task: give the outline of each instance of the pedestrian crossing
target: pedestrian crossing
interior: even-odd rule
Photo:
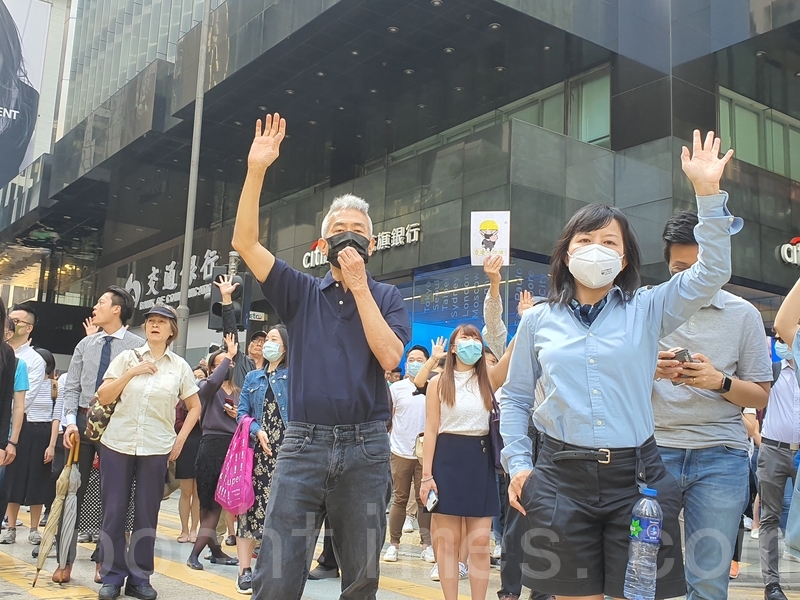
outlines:
[[[162,600],[185,600],[197,598],[212,600],[247,598],[235,592],[234,580],[238,570],[234,567],[209,567],[202,571],[194,571],[185,566],[185,560],[190,550],[190,544],[179,544],[175,541],[180,532],[180,522],[175,512],[167,509],[160,513],[156,551],[154,583]],[[0,597],[4,600],[26,600],[36,598],[47,600],[96,600],[98,586],[92,582],[93,566],[87,559],[94,548],[94,544],[79,544],[79,559],[76,564],[73,583],[62,586],[52,583],[50,570],[43,570],[36,588],[30,588],[35,572],[35,561],[30,554],[31,546],[23,541],[11,546],[0,546]],[[382,563],[378,600],[439,600],[443,597],[439,585],[429,580],[428,575],[431,566],[414,555],[402,555],[398,563]],[[339,597],[340,579],[308,583],[303,600],[333,600]],[[760,600],[763,596],[763,588],[755,585],[751,587],[731,586],[728,597],[735,600]],[[494,590],[499,588],[498,572],[493,569],[487,598],[494,598]],[[462,582],[460,600],[470,600],[467,582]],[[789,600],[800,600],[800,593],[787,591]],[[46,564],[46,569],[53,569],[55,561],[52,557]],[[227,548],[230,554],[234,554],[234,548]],[[27,514],[23,514],[22,520],[27,521]]]

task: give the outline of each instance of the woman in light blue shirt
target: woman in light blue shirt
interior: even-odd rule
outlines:
[[[503,455],[511,479],[509,503],[527,516],[530,529],[522,583],[538,591],[560,596],[602,600],[604,594],[621,599],[628,553],[631,512],[643,486],[657,489],[664,516],[659,568],[669,559],[673,561],[659,571],[656,598],[668,598],[686,593],[678,521],[680,498],[676,483],[663,467],[653,436],[654,422],[650,399],[660,337],[667,335],[705,305],[730,277],[730,238],[743,224],[726,210],[727,194],[719,191],[719,181],[733,151],[719,159],[720,142],[710,131],[703,145],[699,131],[694,132],[693,153],[684,147],[681,157],[684,171],[695,187],[700,222],[695,232],[701,253],[697,264],[657,287],[640,288],[640,251],[628,220],[617,207],[590,205],[577,212],[564,229],[552,254],[549,301],[526,311],[519,326],[507,380],[501,396],[501,431],[505,444]],[[543,447],[533,472],[531,439],[527,436],[536,385],[541,378],[546,397],[532,414]]]

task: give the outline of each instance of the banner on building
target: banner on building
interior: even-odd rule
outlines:
[[[0,105],[0,187],[4,186],[33,161],[33,146],[43,74],[51,5],[41,0],[0,0]]]

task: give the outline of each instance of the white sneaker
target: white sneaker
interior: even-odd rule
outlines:
[[[405,533],[412,533],[414,530],[414,525],[411,517],[406,516],[403,527],[402,532]]]
[[[421,553],[421,559],[428,563],[436,563],[434,553],[432,546],[427,546]]]
[[[430,578],[432,581],[439,582],[440,580],[439,574],[438,563],[436,563],[431,570],[430,574]]]
[[[42,540],[42,536],[38,530],[34,530],[29,532],[28,541],[33,545],[40,545]]]
[[[502,549],[500,544],[496,544],[494,548],[492,555],[492,558],[497,559],[501,559],[501,555]]]
[[[800,557],[794,555],[790,553],[786,550],[784,550],[783,554],[783,558],[785,561],[794,562],[800,562]]]
[[[468,578],[469,570],[468,572],[468,567],[466,564],[459,562],[459,579],[463,580]]]
[[[744,529],[748,530],[752,530],[753,521],[750,517],[744,516],[743,519],[743,525]]]
[[[389,545],[384,554],[383,559],[386,562],[397,562],[398,558],[398,548],[393,545]]]
[[[755,528],[751,530],[750,537],[753,539],[758,540],[759,538],[759,529],[757,528]]]

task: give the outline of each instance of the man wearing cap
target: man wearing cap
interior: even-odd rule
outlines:
[[[390,447],[386,424],[390,417],[385,371],[398,367],[410,337],[410,323],[401,293],[394,286],[374,281],[364,266],[375,248],[368,203],[351,194],[334,199],[322,224],[322,236],[317,245],[330,261],[331,271],[322,279],[297,271],[268,251],[259,241],[259,200],[265,172],[278,156],[280,144],[285,135],[285,121],[277,114],[268,116],[263,131],[259,120],[248,160],[248,171],[239,203],[232,243],[261,285],[265,297],[288,328],[289,420],[273,474],[261,549],[253,575],[253,600],[283,600],[302,597],[313,548],[324,516],[328,515],[341,574],[341,600],[375,600],[381,571],[379,561],[386,532],[386,508],[391,492]]]
[[[81,485],[77,493],[77,514],[81,514],[81,509],[91,473],[95,452],[100,452],[101,444],[90,441],[85,435],[88,407],[112,360],[124,351],[140,347],[145,343],[142,338],[128,331],[125,325],[133,317],[134,301],[129,292],[118,286],[111,286],[101,296],[93,308],[92,323],[102,331],[86,337],[77,344],[70,364],[64,396],[64,412],[67,425],[64,434],[64,445],[67,450],[72,448],[71,436],[75,434],[80,436],[81,445],[79,459],[79,467],[81,475]],[[71,569],[69,563],[62,574],[58,569],[53,576],[54,581],[69,581]],[[73,547],[68,556],[74,556],[77,537],[77,530],[73,538]]]

